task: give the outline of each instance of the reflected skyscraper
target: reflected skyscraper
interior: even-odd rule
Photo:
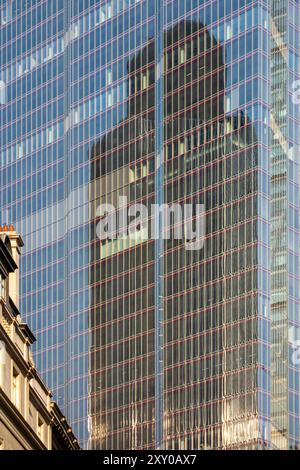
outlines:
[[[89,448],[246,449],[297,448],[299,439],[299,366],[294,361],[299,319],[299,197],[298,136],[299,112],[292,99],[292,85],[299,77],[299,5],[291,1],[197,0],[26,1],[0,2],[0,88],[1,222],[14,223],[24,239],[26,250],[22,266],[22,310],[37,336],[36,364],[59,401],[82,444]],[[100,241],[97,235],[100,203],[118,205],[121,196],[131,204],[202,204],[205,212],[204,243],[196,250],[188,250],[184,240],[147,238],[141,226],[135,239],[126,235],[118,239]],[[161,230],[162,216],[156,222]]]

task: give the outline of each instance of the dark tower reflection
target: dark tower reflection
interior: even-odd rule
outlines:
[[[184,241],[171,239],[165,242],[165,288],[164,305],[165,327],[164,368],[164,448],[177,449],[239,447],[231,436],[236,432],[225,423],[235,417],[253,415],[253,433],[256,429],[255,374],[256,349],[253,345],[256,339],[254,319],[257,313],[256,300],[250,293],[255,287],[255,248],[248,253],[246,245],[255,241],[255,227],[248,231],[246,219],[257,216],[257,209],[250,196],[255,192],[257,175],[246,175],[257,163],[255,132],[249,118],[242,113],[225,114],[225,61],[222,47],[208,29],[198,22],[182,21],[166,32],[165,39],[165,81],[164,172],[165,203],[204,204],[206,213],[206,235],[203,249],[196,251],[187,251]],[[154,298],[154,240],[114,240],[102,242],[96,238],[97,208],[103,202],[117,206],[119,196],[126,196],[129,203],[138,202],[149,206],[154,203],[155,73],[154,41],[150,41],[128,64],[128,96],[126,118],[94,145],[91,154],[90,213],[94,238],[91,245],[90,279],[92,298],[90,321],[91,338],[90,391],[91,449],[154,448],[154,430]],[[239,213],[237,183],[244,186],[250,201],[247,214]],[[237,292],[233,293],[232,277],[240,275]],[[236,223],[237,239],[228,227]],[[233,400],[233,389],[237,395]]]

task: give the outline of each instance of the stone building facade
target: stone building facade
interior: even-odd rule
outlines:
[[[52,401],[52,395],[41,379],[35,367],[31,351],[31,345],[35,342],[35,338],[28,325],[22,322],[19,310],[19,264],[20,250],[23,245],[22,238],[17,234],[12,226],[5,226],[4,228],[0,227],[0,450],[60,450],[65,449],[74,450],[79,449],[79,444],[65,418],[56,403]]]

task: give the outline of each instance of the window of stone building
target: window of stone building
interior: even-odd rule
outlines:
[[[43,441],[44,437],[44,423],[40,416],[38,416],[37,430],[37,434],[40,440]]]
[[[5,300],[5,280],[1,273],[0,274],[0,297],[4,298]]]
[[[20,407],[20,374],[18,370],[14,367],[13,366],[12,383],[12,401],[14,405],[18,408]]]

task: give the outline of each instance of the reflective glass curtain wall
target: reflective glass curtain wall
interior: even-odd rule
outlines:
[[[184,449],[297,447],[299,439],[299,370],[292,361],[293,345],[288,342],[291,326],[297,336],[299,316],[299,265],[298,111],[292,101],[291,83],[299,77],[299,3],[294,1],[196,0],[57,0],[46,1],[2,0],[0,4],[0,222],[14,223],[26,242],[22,263],[22,311],[38,338],[35,362],[58,399],[83,446],[91,448],[154,448]],[[131,203],[197,203],[205,205],[205,239],[202,249],[189,251],[182,240],[147,240],[142,229],[134,241],[128,237],[100,242],[96,232],[99,219],[97,209],[101,203],[118,205],[121,196]]]
[[[91,408],[95,433],[90,444],[93,448],[147,447],[160,446],[170,448],[267,448],[271,446],[270,400],[269,229],[269,99],[270,80],[268,66],[269,54],[269,5],[261,2],[171,2],[150,2],[164,19],[155,17],[155,42],[151,41],[130,56],[127,115],[112,127],[92,151],[91,219],[95,218],[99,202],[116,203],[118,197],[126,195],[131,202],[141,202],[149,206],[155,202],[204,204],[206,211],[206,237],[203,249],[190,253],[181,241],[156,242],[142,239],[133,242],[129,239],[99,243],[95,238],[92,260],[99,259],[91,270],[94,308],[91,318],[93,358]],[[161,50],[158,44],[161,33],[163,28],[163,62],[164,110],[158,110],[161,76]],[[164,371],[162,382],[158,365],[162,354]],[[161,159],[161,127],[164,131],[163,163]],[[135,21],[135,34],[139,35],[138,25]],[[161,331],[165,337],[161,346]]]
[[[64,125],[65,115],[63,95],[64,91],[64,52],[65,48],[64,5],[63,0],[43,1],[23,0],[7,1],[0,0],[0,74],[1,86],[0,117],[0,179],[0,191],[1,223],[10,220],[24,237],[26,247],[21,262],[21,311],[38,338],[38,347],[35,352],[36,364],[64,410],[66,407],[66,335],[66,314],[64,302],[67,293],[65,281],[65,176]]]
[[[204,204],[206,219],[205,243],[202,249],[189,252],[181,240],[158,241],[139,239],[134,243],[128,238],[99,243],[92,228],[93,241],[91,277],[94,305],[91,318],[93,360],[91,365],[92,389],[90,404],[94,433],[90,442],[91,448],[151,448],[156,445],[166,448],[271,448],[270,389],[270,268],[269,205],[270,201],[269,122],[270,100],[269,52],[269,5],[262,2],[172,2],[147,2],[164,18],[150,17],[146,19],[156,27],[154,37],[131,54],[128,69],[128,102],[125,116],[111,126],[92,151],[91,219],[97,218],[96,212],[100,202],[116,204],[119,196],[127,196],[130,202],[141,202],[149,207],[155,202]],[[157,107],[163,74],[163,110]],[[162,53],[158,43],[162,32],[164,44]],[[134,20],[135,34],[140,37],[138,23]],[[163,159],[161,155],[161,129],[163,129]],[[163,378],[158,364],[163,357]]]
[[[299,445],[299,365],[295,357],[296,343],[299,338],[299,105],[293,94],[296,89],[295,85],[299,79],[299,1],[291,2],[276,0],[271,2],[271,134],[270,142],[271,148],[271,221],[272,225],[271,238],[272,253],[271,258],[272,277],[271,282],[272,359],[272,382],[271,386],[272,398],[271,408],[272,424],[272,442],[275,448],[297,449]]]

